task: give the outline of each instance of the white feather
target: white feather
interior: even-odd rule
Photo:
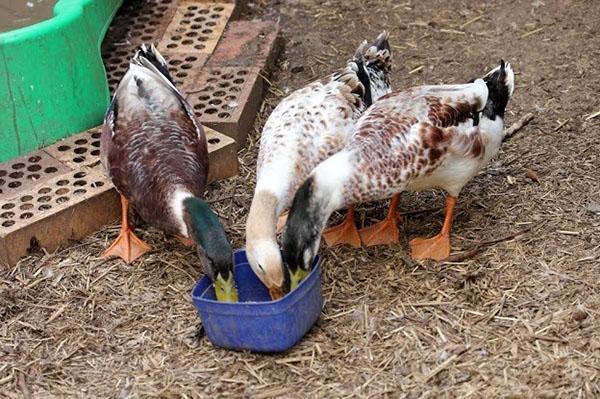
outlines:
[[[342,151],[329,158],[317,166],[312,174],[315,178],[317,194],[315,196],[319,201],[323,200],[327,207],[329,212],[340,208],[346,202],[343,193],[343,189],[352,175],[353,169],[352,156],[352,152],[348,151]]]
[[[169,202],[174,218],[178,223],[181,235],[189,238],[187,227],[183,217],[184,208],[183,203],[184,200],[193,196],[190,192],[180,189],[178,189],[173,193]]]

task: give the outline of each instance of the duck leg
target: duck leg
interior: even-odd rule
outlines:
[[[151,247],[143,241],[137,237],[131,229],[128,222],[128,201],[125,197],[121,195],[122,213],[122,222],[120,234],[110,247],[103,252],[102,257],[116,256],[122,258],[125,262],[130,263],[151,249]]]
[[[277,221],[276,228],[276,233],[278,234],[282,232],[284,228],[289,214],[289,210],[285,210],[279,217]]]
[[[323,236],[328,246],[348,244],[354,247],[360,247],[361,243],[360,236],[355,224],[354,211],[354,206],[349,206],[346,217],[341,224],[328,228],[323,232]]]
[[[416,238],[410,241],[411,255],[413,259],[431,259],[439,261],[447,258],[450,254],[450,232],[452,225],[453,214],[456,203],[456,197],[448,196],[446,200],[445,217],[441,232],[436,236],[429,238]]]
[[[397,210],[400,198],[400,194],[397,194],[392,197],[388,213],[385,219],[373,225],[360,230],[360,235],[363,242],[366,246],[387,245],[399,242],[399,238],[398,221],[399,215]]]

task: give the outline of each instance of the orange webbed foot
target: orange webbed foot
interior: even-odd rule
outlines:
[[[441,232],[436,236],[429,238],[416,238],[410,241],[411,253],[412,258],[416,260],[423,259],[430,259],[438,261],[444,260],[450,256],[450,234],[454,210],[456,203],[456,197],[452,196],[448,196],[446,200],[445,215],[444,221]]]
[[[429,259],[441,261],[449,257],[450,253],[450,239],[449,235],[439,234],[430,238],[416,238],[410,241],[411,253],[412,258],[416,260]]]
[[[400,194],[395,194],[392,198],[387,215],[385,219],[373,225],[360,230],[360,235],[363,242],[366,246],[387,245],[399,242],[398,220],[399,216],[397,209],[400,199]]]
[[[388,245],[398,243],[400,238],[398,227],[397,219],[395,218],[388,218],[373,225],[364,228],[359,231],[361,239],[365,246]]]
[[[125,197],[121,195],[122,215],[122,221],[120,234],[114,242],[102,253],[101,257],[107,257],[114,256],[122,258],[125,262],[130,263],[147,252],[151,250],[151,247],[143,241],[137,237],[130,227],[128,220],[128,212],[129,202]]]
[[[354,212],[353,208],[349,208],[348,213],[344,221],[340,224],[326,229],[323,233],[323,237],[328,246],[333,246],[347,244],[356,247],[361,247],[361,239],[357,228],[356,227],[354,217]]]
[[[133,231],[129,229],[122,229],[121,232],[117,238],[108,249],[106,249],[102,255],[102,257],[107,257],[114,256],[119,257],[127,263],[130,263],[152,249],[151,247],[135,235]]]

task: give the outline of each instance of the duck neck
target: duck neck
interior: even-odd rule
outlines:
[[[196,242],[201,256],[209,259],[211,261],[203,263],[212,265],[212,269],[204,271],[214,280],[219,273],[225,280],[229,277],[232,255],[232,250],[224,229],[217,215],[213,212],[205,201],[199,198],[191,196],[183,200],[183,217],[187,227],[189,237]]]
[[[296,193],[290,213],[290,218],[294,213],[294,222],[300,222],[315,228],[320,232],[324,229],[328,219],[333,211],[339,208],[335,196],[333,188],[322,185],[318,179],[318,175],[313,175],[306,180]]]
[[[278,216],[278,198],[272,192],[261,190],[255,193],[250,209],[247,221],[246,230],[246,234],[248,241],[267,240],[276,240],[276,227]]]

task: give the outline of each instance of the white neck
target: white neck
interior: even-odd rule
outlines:
[[[262,239],[275,240],[276,234],[278,199],[274,194],[268,191],[257,190],[254,195],[247,220],[246,229],[246,236],[248,241],[257,241]]]
[[[188,198],[193,196],[190,192],[181,189],[177,189],[171,197],[170,204],[171,209],[173,213],[174,218],[179,226],[180,234],[184,237],[189,237],[187,226],[184,219],[183,215],[184,211],[183,201]]]
[[[497,115],[494,121],[482,116],[480,123],[480,130],[485,141],[485,150],[484,163],[486,163],[498,153],[504,137],[504,119]]]
[[[349,199],[345,197],[345,190],[354,170],[351,161],[352,153],[346,151],[342,151],[327,159],[315,168],[312,174],[315,179],[315,192],[314,196],[315,200],[322,204],[324,213],[330,214],[336,210],[344,207]]]

